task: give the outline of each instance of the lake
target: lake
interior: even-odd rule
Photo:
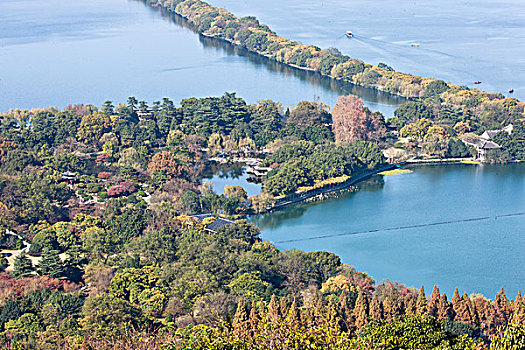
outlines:
[[[525,3],[521,0],[467,0],[463,1],[447,0],[430,1],[392,0],[371,1],[367,0],[334,0],[312,1],[294,0],[280,1],[254,0],[209,0],[211,4],[226,8],[238,16],[253,15],[282,36],[308,44],[313,44],[324,48],[335,47],[345,54],[375,64],[383,62],[402,72],[443,79],[458,85],[477,87],[490,92],[498,92],[521,99],[525,99]],[[355,36],[350,40],[344,35],[350,29]],[[514,88],[514,94],[507,94],[510,88]],[[481,85],[474,85],[474,81],[482,81]],[[416,42],[420,47],[411,47]]]
[[[64,107],[71,103],[90,103],[99,106],[106,100],[125,102],[130,95],[150,103],[168,97],[175,101],[190,97],[220,96],[225,92],[235,92],[252,104],[264,98],[279,101],[286,107],[303,100],[319,100],[331,105],[335,104],[338,96],[353,93],[362,97],[368,107],[390,116],[403,99],[373,90],[340,83],[327,78],[321,79],[319,75],[288,67],[232,47],[224,42],[202,37],[191,30],[181,18],[147,6],[142,1],[116,0],[2,0],[0,6],[0,112],[13,108],[28,108],[50,106]]]
[[[316,203],[297,205],[283,210],[253,218],[253,222],[260,226],[263,238],[272,241],[280,249],[325,250],[338,254],[344,262],[355,266],[358,270],[367,272],[377,280],[389,279],[417,287],[424,285],[429,294],[435,282],[451,297],[455,286],[459,287],[461,294],[478,292],[492,298],[501,286],[514,298],[519,288],[525,287],[525,275],[521,266],[525,266],[525,215],[500,217],[505,214],[525,213],[525,164],[512,164],[504,166],[475,165],[419,166],[410,174],[376,177],[362,184],[358,192],[346,194],[338,198]],[[487,217],[487,219],[415,228],[362,233],[368,230],[397,228],[403,226],[429,224]],[[316,238],[327,235],[331,237]]]

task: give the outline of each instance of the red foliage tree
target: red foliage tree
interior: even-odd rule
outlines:
[[[332,110],[333,130],[336,142],[351,142],[357,140],[361,140],[377,142],[384,138],[387,131],[384,120],[381,115],[372,113],[363,107],[363,101],[358,97],[354,95],[340,96],[337,103]]]
[[[46,276],[39,276],[25,277],[17,279],[13,278],[6,273],[0,273],[0,297],[3,301],[5,298],[12,299],[16,299],[25,297],[35,290],[41,290],[48,289],[52,291],[62,291],[71,292],[79,289],[80,285],[73,283]]]
[[[100,153],[96,158],[95,162],[98,163],[104,163],[109,161],[109,156],[107,154],[103,153]]]
[[[115,197],[116,197],[129,194],[134,193],[136,190],[135,186],[129,181],[126,180],[117,185],[110,187],[107,192],[108,196]]]
[[[98,174],[98,178],[101,179],[107,179],[113,175],[109,172],[101,172],[99,173]]]

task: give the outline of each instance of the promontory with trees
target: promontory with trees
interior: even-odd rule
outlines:
[[[344,96],[332,110],[321,103],[304,101],[285,111],[278,102],[264,100],[250,105],[230,92],[220,97],[190,98],[176,104],[167,98],[149,105],[132,97],[124,104],[105,103],[100,108],[90,105],[71,105],[62,110],[51,108],[9,111],[0,115],[0,221],[3,256],[1,266],[0,342],[2,346],[47,349],[60,348],[279,349],[369,349],[379,343],[386,349],[404,348],[497,349],[524,338],[525,301],[521,293],[510,300],[502,289],[492,300],[478,294],[446,296],[436,286],[431,294],[390,281],[375,282],[372,277],[343,264],[332,252],[279,251],[271,243],[260,240],[258,228],[242,219],[212,231],[207,228],[216,218],[199,219],[195,214],[214,212],[240,219],[247,211],[263,210],[273,198],[379,167],[388,161],[383,153],[397,143],[398,136],[387,128],[383,115],[369,111],[356,96]],[[202,177],[213,156],[240,154],[258,157],[263,165],[277,164],[264,181],[262,194],[248,198],[242,187],[230,186],[219,196]],[[400,122],[430,123],[429,129],[440,127],[451,140],[460,135],[452,128],[446,128],[443,119],[433,116],[434,109],[409,102],[395,113]],[[403,119],[410,108],[425,110],[420,119]],[[479,132],[487,128],[487,119],[472,115]],[[514,132],[504,141],[516,146]],[[518,119],[514,119],[515,130],[524,130]]]

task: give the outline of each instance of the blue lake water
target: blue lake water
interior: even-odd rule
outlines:
[[[521,0],[466,0],[462,1],[448,0],[425,1],[399,0],[370,1],[366,0],[334,0],[312,1],[294,0],[280,1],[254,0],[209,0],[213,5],[223,7],[240,16],[254,15],[281,35],[306,44],[313,44],[323,47],[336,47],[345,54],[372,63],[384,62],[399,71],[438,78],[455,83],[525,99],[525,2]],[[345,34],[348,29],[355,35],[352,39],[346,38]],[[514,88],[514,94],[507,94],[510,88]],[[411,43],[419,43],[420,47],[412,47]],[[482,85],[474,85],[474,81],[481,81]]]
[[[260,194],[262,185],[248,180],[249,176],[246,172],[246,167],[238,163],[231,165],[226,165],[214,164],[208,175],[206,175],[203,181],[211,182],[213,185],[214,192],[218,194],[222,194],[226,185],[240,186],[246,190],[248,196]]]
[[[353,93],[362,97],[370,108],[391,115],[402,99],[370,89],[355,87],[327,79],[320,79],[319,75],[294,69],[233,48],[228,44],[199,36],[179,17],[166,14],[155,8],[147,7],[143,2],[134,0],[2,0],[0,6],[0,112],[13,108],[29,108],[47,106],[63,107],[71,103],[90,103],[100,106],[106,99],[122,103],[131,95],[150,103],[168,97],[177,102],[182,98],[222,95],[225,91],[235,92],[252,104],[264,98],[279,101],[286,107],[303,100],[317,99],[331,105],[335,104],[338,96]]]
[[[525,264],[525,215],[506,217],[500,215],[525,212],[525,163],[503,166],[478,166],[466,165],[417,167],[413,173],[383,177],[384,183],[373,181],[364,183],[360,191],[322,202],[299,205],[252,219],[261,227],[263,238],[273,242],[281,249],[326,250],[338,254],[344,262],[353,265],[359,270],[367,272],[377,280],[389,279],[417,287],[424,285],[429,292],[435,283],[450,296],[456,286],[463,292],[471,293],[478,292],[492,298],[500,287],[505,287],[510,295],[514,296],[520,288],[525,288],[525,274],[522,268]],[[491,219],[417,228],[354,234],[364,231],[484,217]],[[333,237],[315,239],[325,235],[341,235]]]

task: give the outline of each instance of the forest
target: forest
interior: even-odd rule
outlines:
[[[303,101],[285,110],[278,102],[263,100],[251,105],[231,92],[220,97],[188,98],[176,104],[167,98],[150,105],[131,96],[126,103],[105,102],[100,108],[90,105],[71,105],[62,110],[53,107],[29,110],[14,110],[0,114],[0,220],[2,257],[0,263],[0,341],[3,347],[47,349],[99,348],[238,349],[369,349],[383,343],[380,348],[505,349],[524,341],[525,301],[521,293],[510,299],[502,289],[492,300],[478,294],[467,295],[456,290],[451,298],[435,287],[431,294],[392,281],[374,281],[372,277],[342,263],[337,255],[327,252],[281,251],[259,237],[259,229],[242,218],[246,212],[271,202],[273,196],[289,193],[329,179],[349,177],[364,170],[379,167],[387,161],[381,150],[397,139],[387,131],[384,117],[368,110],[356,96],[344,96],[332,110],[319,102]],[[225,154],[258,156],[263,164],[278,164],[265,178],[263,194],[249,198],[239,186],[227,187],[224,194],[215,194],[212,184],[201,181],[212,157]],[[190,215],[212,212],[237,220],[212,232],[205,229],[215,218],[199,221]],[[513,153],[522,151],[519,137],[500,135]],[[442,123],[428,111],[422,119]],[[406,105],[395,115],[402,121]],[[480,129],[485,128],[486,119],[480,119]]]

